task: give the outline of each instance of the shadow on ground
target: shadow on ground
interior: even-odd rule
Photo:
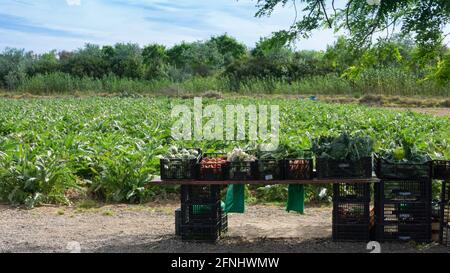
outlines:
[[[161,253],[369,253],[366,243],[360,242],[350,242],[342,243],[332,242],[331,238],[326,238],[312,239],[301,241],[297,238],[287,239],[260,238],[252,240],[236,237],[225,237],[215,243],[187,242],[182,242],[180,238],[175,236],[165,236],[158,238],[146,238],[129,236],[108,242],[105,242],[105,246],[87,251],[106,253],[124,252]],[[438,253],[450,253],[450,249],[434,243],[426,245],[419,245],[412,243],[385,243],[381,245],[381,251],[387,253],[411,253],[415,252]]]

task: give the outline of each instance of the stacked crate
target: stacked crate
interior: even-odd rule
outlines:
[[[333,205],[333,212],[332,233],[333,241],[370,241],[370,192],[371,192],[369,183],[365,183],[363,184],[334,184]]]
[[[377,240],[381,242],[388,241],[406,241],[427,242],[431,241],[431,179],[419,179],[415,180],[411,179],[409,180],[381,180],[375,187],[376,231]]]
[[[450,246],[450,181],[448,180],[443,182],[442,190],[441,205],[440,217],[441,221],[440,238],[441,243],[446,246]]]
[[[181,208],[179,208],[175,210],[175,235],[177,236],[181,236],[181,221],[182,217],[181,212]],[[228,232],[228,217],[227,213],[222,211],[221,224],[221,234],[224,234]]]
[[[442,181],[441,200],[439,204],[439,212],[437,217],[435,216],[439,222],[439,239],[440,243],[446,246],[450,246],[450,160],[434,160],[432,166],[433,166],[432,173],[432,178],[435,180]]]
[[[375,168],[377,176],[382,180],[375,187],[375,194],[376,234],[377,240],[381,242],[388,241],[406,241],[427,242],[431,242],[432,226],[432,162],[418,163],[396,163],[390,162],[376,155]]]
[[[182,240],[191,241],[216,241],[220,236],[222,232],[222,219],[223,215],[221,207],[220,190],[220,186],[216,185],[181,185],[181,234]]]

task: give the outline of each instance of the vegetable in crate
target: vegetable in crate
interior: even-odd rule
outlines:
[[[211,169],[218,170],[220,169],[222,165],[226,163],[226,159],[223,157],[206,157],[202,159],[201,164],[201,168],[204,169]]]
[[[254,162],[255,164],[256,158],[254,155],[250,155],[240,148],[234,148],[233,151],[227,154],[227,161],[230,162],[229,178],[233,180],[247,180],[253,178],[254,173],[253,175],[252,166]]]
[[[192,161],[199,158],[199,151],[194,149],[184,149],[186,148],[180,149],[175,146],[170,146],[166,154],[162,156],[159,156],[159,158],[164,160],[164,164],[160,167],[164,168],[163,172],[169,176],[168,179],[175,179],[192,178]]]
[[[401,178],[405,179],[430,178],[430,165],[431,157],[425,152],[418,150],[414,143],[403,139],[400,141],[391,143],[389,148],[385,149],[381,149],[377,157],[377,171],[379,176],[387,178]]]
[[[228,153],[227,156],[227,161],[230,162],[241,162],[252,161],[252,162],[256,160],[256,157],[247,153],[243,150],[240,148],[234,148],[233,151]]]
[[[200,164],[200,178],[204,180],[225,180],[226,177],[224,173],[224,169],[222,169],[226,166],[227,160],[228,159],[224,156],[214,156],[210,155],[210,156],[203,157],[203,158]]]
[[[296,148],[286,143],[283,143],[279,145],[277,150],[270,152],[259,152],[258,160],[260,161],[259,168],[260,174],[271,170],[261,170],[261,167],[272,168],[272,173],[277,171],[273,168],[282,167],[280,174],[283,173],[282,177],[288,179],[293,179],[297,180],[306,179],[310,179],[312,176],[312,156],[310,151],[307,151]],[[268,160],[273,159],[278,161],[282,160],[281,164],[265,164],[268,166],[260,166],[264,164],[264,159]]]
[[[171,146],[166,154],[162,156],[159,158],[171,160],[169,159],[175,159],[190,160],[198,158],[199,154],[199,152],[198,151],[194,149],[190,149],[188,150],[184,148],[180,150],[179,148],[175,146]]]
[[[358,160],[362,158],[371,157],[373,149],[373,142],[370,137],[366,136],[351,136],[347,133],[344,133],[337,137],[321,137],[313,141],[312,150],[318,158],[327,158],[335,160],[347,160],[354,161]]]
[[[352,136],[347,133],[344,133],[336,137],[321,137],[313,141],[312,149],[317,159],[317,170],[319,178],[369,178],[372,174],[372,161],[373,141],[367,136]]]

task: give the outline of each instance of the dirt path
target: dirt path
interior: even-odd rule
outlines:
[[[65,207],[43,207],[30,210],[15,209],[8,206],[0,206],[0,252],[67,252],[67,244],[72,241],[80,242],[82,252],[277,252],[367,252],[365,243],[332,243],[331,238],[331,208],[308,208],[305,215],[285,212],[283,208],[272,206],[249,206],[246,213],[229,215],[229,233],[216,244],[181,242],[174,234],[174,216],[173,212],[178,205],[173,203],[160,205],[156,204],[140,205],[117,205],[85,210]],[[450,252],[450,249],[434,244],[423,246],[395,243],[397,244],[382,244],[382,252]]]
[[[450,117],[450,108],[409,108],[391,107],[387,107],[384,109],[397,110],[409,110],[420,113],[433,115],[435,116]]]

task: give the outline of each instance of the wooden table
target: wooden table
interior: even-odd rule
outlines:
[[[212,181],[190,180],[161,180],[158,176],[150,182],[154,185],[228,185],[235,184],[258,185],[268,185],[291,184],[309,184],[313,185],[330,184],[358,184],[377,183],[381,180],[375,177],[367,179],[319,179],[315,178],[310,180],[259,180],[237,181],[225,180],[227,181]]]

